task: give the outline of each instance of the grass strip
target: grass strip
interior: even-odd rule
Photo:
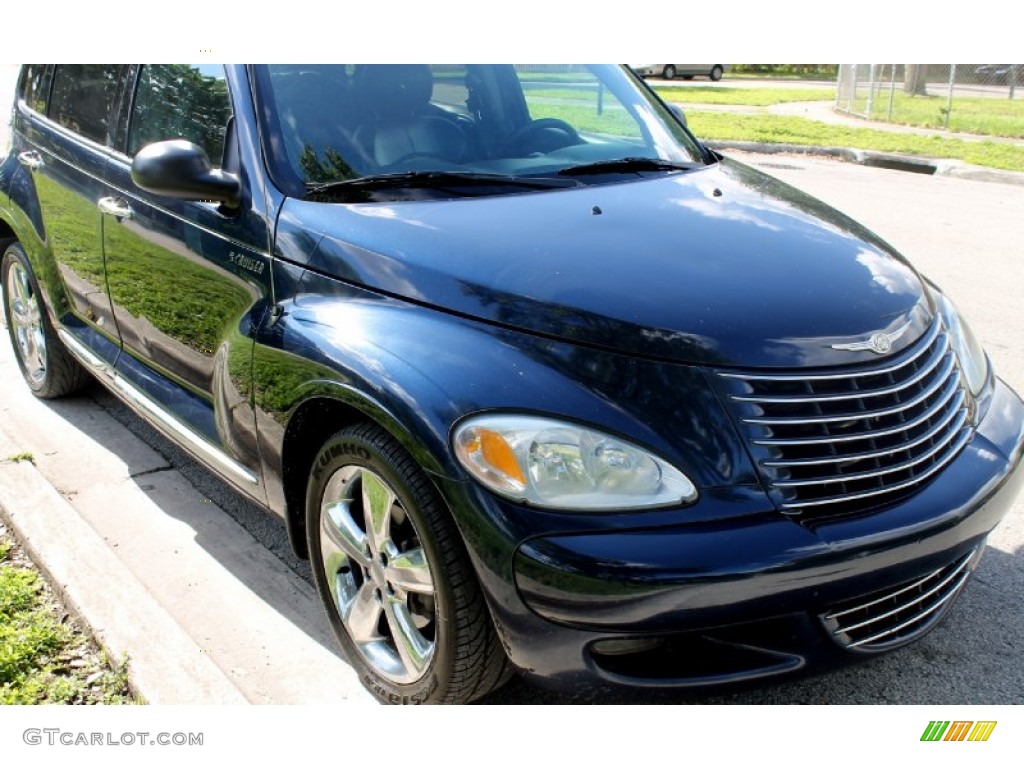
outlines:
[[[112,671],[100,654],[95,651],[81,631],[63,620],[60,607],[46,585],[33,569],[13,562],[13,546],[11,540],[2,538],[3,529],[0,525],[0,704],[120,704],[133,703],[125,671]]]
[[[771,89],[730,87],[698,86],[666,87],[656,85],[655,90],[664,100],[685,104],[706,104],[744,106],[769,106],[782,103],[818,101],[835,101],[835,88],[787,88]]]
[[[742,141],[819,146],[830,146],[906,154],[916,156],[959,160],[976,165],[1012,171],[1024,171],[1024,147],[1008,143],[988,141],[968,141],[943,137],[896,133],[868,128],[856,128],[826,124],[798,117],[736,114],[696,110],[687,110],[688,123],[699,138],[711,141]]]

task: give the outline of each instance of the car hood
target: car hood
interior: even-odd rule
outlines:
[[[682,362],[743,367],[797,367],[845,364],[878,358],[871,350],[836,350],[832,346],[864,341],[882,330],[894,333],[890,354],[896,354],[923,334],[932,314],[922,279],[899,255],[865,228],[810,196],[745,165],[727,160],[695,171],[563,189],[472,198],[356,204],[330,204],[288,199],[278,220],[278,256],[349,282],[445,311],[533,333],[634,354]]]

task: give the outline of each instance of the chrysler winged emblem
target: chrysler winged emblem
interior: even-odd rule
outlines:
[[[878,354],[884,354],[890,351],[894,342],[900,338],[912,324],[908,322],[896,330],[890,333],[878,332],[873,334],[866,340],[852,343],[832,344],[831,347],[838,350],[851,351],[869,350]]]

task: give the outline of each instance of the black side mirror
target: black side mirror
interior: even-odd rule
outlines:
[[[684,127],[688,127],[686,116],[682,107],[674,103],[668,103],[668,108],[676,117],[680,121]]]
[[[240,182],[234,175],[212,167],[206,152],[196,144],[181,139],[162,141],[147,145],[136,154],[132,162],[131,173],[133,181],[142,189],[156,194],[188,200],[195,200],[220,203],[232,209],[239,205]]]

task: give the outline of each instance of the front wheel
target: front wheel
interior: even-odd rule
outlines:
[[[666,65],[663,70],[662,75],[663,79],[667,80],[671,80],[675,77],[676,73],[676,68],[672,65]]]
[[[709,76],[712,81],[717,81],[721,80],[724,71],[721,65],[715,65],[710,72]]]
[[[308,485],[306,515],[308,544],[314,576],[331,624],[351,664],[355,667],[365,687],[386,703],[465,703],[486,694],[506,680],[508,663],[458,533],[444,505],[425,473],[393,438],[374,424],[362,424],[340,431],[324,445],[315,460]]]

